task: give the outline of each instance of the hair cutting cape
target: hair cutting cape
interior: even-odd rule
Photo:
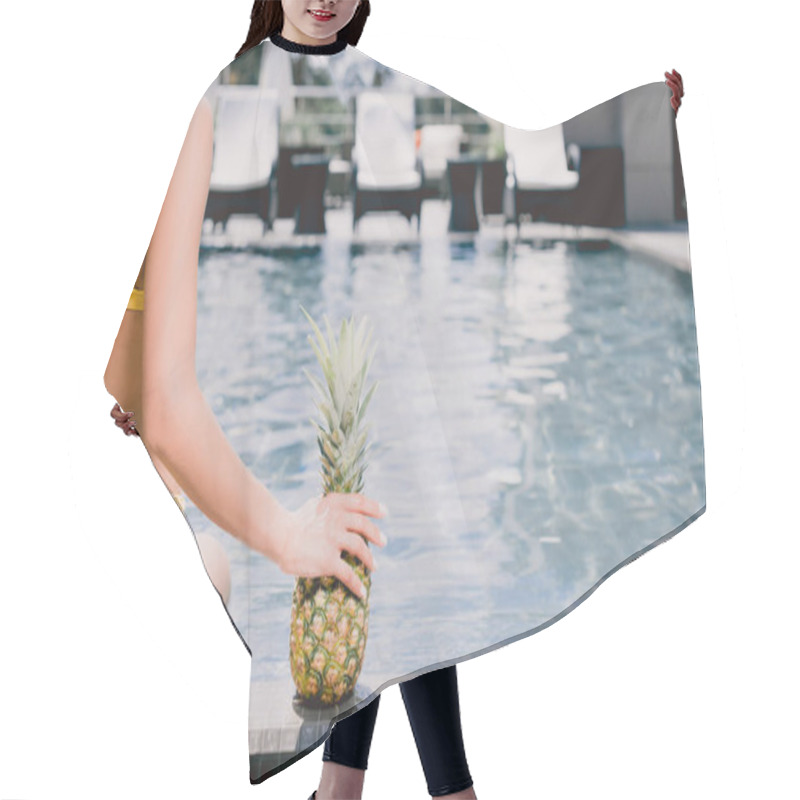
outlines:
[[[387,505],[388,517],[373,520],[389,539],[385,548],[370,546],[378,561],[366,604],[337,582],[296,578],[209,520],[200,510],[202,498],[189,496],[184,512],[192,533],[214,537],[224,549],[232,581],[226,611],[252,658],[249,728],[250,781],[258,784],[319,747],[337,721],[365,706],[388,686],[494,650],[541,630],[574,609],[613,573],[683,529],[705,511],[704,451],[686,206],[671,92],[662,79],[634,88],[548,129],[527,131],[503,124],[349,46],[325,53],[288,49],[269,38],[224,68],[205,94],[214,114],[213,164],[198,256],[196,370],[201,389],[229,441],[246,465],[283,506],[293,511],[337,481]]]

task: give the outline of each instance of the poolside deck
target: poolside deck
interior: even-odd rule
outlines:
[[[319,746],[318,741],[327,734],[331,719],[343,711],[353,707],[352,697],[345,703],[323,708],[306,707],[295,699],[295,687],[288,673],[284,680],[253,682],[250,692],[250,719],[249,742],[251,778],[257,779],[301,753]],[[355,697],[358,702],[368,698],[374,690],[375,676],[364,675],[356,682]]]
[[[360,220],[356,232],[352,232],[352,215],[349,207],[331,208],[325,212],[326,234],[298,235],[294,233],[294,220],[280,218],[275,221],[273,230],[262,236],[261,221],[243,217],[231,219],[227,232],[204,230],[202,246],[215,247],[297,248],[321,246],[325,241],[349,241],[355,244],[379,243],[384,242],[391,245],[412,244],[420,240],[438,239],[444,236],[456,241],[469,241],[477,236],[488,239],[498,238],[515,239],[517,234],[514,224],[503,224],[502,217],[488,217],[478,233],[448,233],[449,202],[430,199],[424,202],[419,234],[414,220],[411,224],[397,213],[369,214]],[[691,272],[689,249],[688,225],[684,223],[646,227],[639,226],[615,229],[544,222],[523,222],[520,226],[520,238],[527,240],[554,241],[606,240],[639,254],[668,264],[684,272]]]
[[[649,228],[634,228],[611,230],[607,232],[608,238],[629,250],[667,262],[676,268],[686,272],[691,272],[691,267],[689,247],[688,225],[684,223],[675,223],[675,225]]]

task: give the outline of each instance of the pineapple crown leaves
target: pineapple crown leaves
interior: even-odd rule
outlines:
[[[321,381],[303,368],[304,372],[316,390],[319,396],[318,408],[324,417],[331,435],[341,432],[346,437],[352,430],[358,430],[378,382],[373,383],[362,402],[360,399],[366,376],[374,358],[375,346],[367,359],[366,353],[372,333],[365,316],[356,327],[353,314],[349,320],[342,320],[337,341],[327,316],[324,317],[328,337],[327,341],[314,320],[302,305],[300,307],[316,334],[316,340],[309,334],[308,339],[321,366],[327,387],[327,393]],[[359,456],[364,448],[359,447]],[[348,441],[350,448],[355,444]],[[347,456],[356,455],[350,451]]]

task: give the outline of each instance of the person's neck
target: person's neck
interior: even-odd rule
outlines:
[[[296,40],[293,35],[284,26],[284,32],[274,32],[270,37],[271,42],[277,46],[288,51],[313,55],[328,55],[340,52],[346,48],[347,44],[346,40],[338,37],[325,43],[320,43],[316,39],[314,44],[310,44],[305,41]]]

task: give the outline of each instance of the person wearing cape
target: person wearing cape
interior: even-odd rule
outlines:
[[[399,682],[431,797],[476,798],[461,735],[455,664],[533,634],[570,611],[612,573],[683,529],[705,511],[703,440],[685,200],[674,119],[684,89],[680,74],[631,90],[557,126],[536,132],[511,128],[362,53],[356,47],[370,9],[368,0],[255,0],[247,40],[198,103],[107,366],[104,385],[117,400],[111,415],[127,435],[138,435],[194,532],[209,576],[252,660],[250,718],[250,781],[259,784],[324,743],[322,780],[312,799],[360,796],[381,690]]]

